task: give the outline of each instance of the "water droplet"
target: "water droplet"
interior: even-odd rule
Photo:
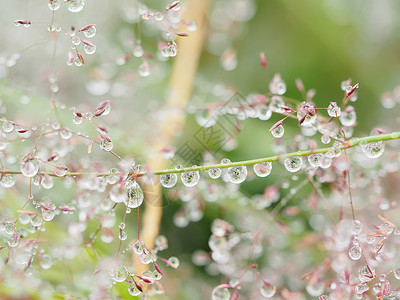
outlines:
[[[400,267],[397,268],[396,267],[393,271],[393,274],[396,279],[399,280],[400,280]]]
[[[48,5],[49,9],[54,11],[59,9],[60,8],[60,4],[59,0],[49,0],[49,1]]]
[[[168,55],[171,57],[175,57],[177,54],[178,49],[177,48],[175,45],[169,45],[167,51],[168,51]]]
[[[168,261],[171,267],[175,268],[175,269],[179,267],[180,263],[179,259],[176,257],[173,256],[169,258]]]
[[[70,1],[66,2],[68,10],[72,12],[78,12],[82,11],[83,8],[85,3],[84,0],[68,0]]]
[[[14,236],[10,236],[7,240],[7,242],[9,246],[10,247],[14,248],[15,247],[18,245],[19,240],[18,238],[16,239],[15,240]]]
[[[119,235],[119,239],[122,241],[126,240],[127,238],[127,233],[124,231],[120,231]]]
[[[177,176],[175,173],[172,173],[168,174],[162,174],[160,177],[160,181],[163,187],[168,188],[172,188],[177,182]]]
[[[21,168],[20,166],[21,172],[22,174],[27,177],[32,177],[36,175],[39,169],[39,165],[37,160],[35,159],[25,159],[21,164]]]
[[[364,144],[361,148],[364,154],[369,158],[377,158],[381,156],[384,152],[384,142],[382,141],[377,141],[379,142],[375,142]]]
[[[3,131],[7,133],[9,133],[9,132],[13,131],[14,127],[13,123],[9,122],[10,121],[5,121],[2,126]]]
[[[169,57],[169,53],[168,46],[165,46],[161,48],[161,55],[164,57]]]
[[[52,257],[47,254],[43,254],[41,258],[41,265],[42,269],[49,269],[51,268],[53,264],[53,260]]]
[[[135,253],[139,255],[143,253],[143,252],[146,247],[143,241],[138,240],[133,244],[132,248]]]
[[[258,118],[261,120],[268,120],[270,119],[272,115],[272,111],[267,107],[263,107],[265,108],[261,108],[259,112]]]
[[[300,170],[302,166],[302,160],[300,157],[294,156],[293,157],[289,157],[285,159],[284,164],[286,169],[290,172],[296,172]]]
[[[247,170],[246,166],[236,166],[228,168],[228,172],[229,178],[232,183],[237,183],[235,184],[241,183],[246,180],[247,174]]]
[[[220,168],[213,168],[208,170],[208,175],[209,173],[210,178],[214,179],[218,179],[221,175],[222,172]]]
[[[84,46],[84,50],[86,54],[90,55],[95,53],[96,49],[96,46],[92,44],[91,45],[85,44]]]
[[[31,220],[31,222],[32,226],[37,227],[39,227],[42,223],[42,218],[38,215],[34,216]]]
[[[164,250],[168,248],[168,241],[166,237],[162,235],[158,236],[155,240],[155,244],[157,248],[159,251]]]
[[[268,176],[271,172],[272,168],[272,166],[271,162],[260,162],[262,163],[255,164],[253,167],[255,174],[260,177],[264,177]]]
[[[184,185],[188,187],[190,187],[194,186],[198,183],[200,179],[200,175],[198,171],[187,171],[189,172],[185,172],[181,173],[181,179]]]
[[[128,208],[136,208],[140,206],[143,202],[144,198],[144,196],[143,192],[141,188],[137,182],[136,181],[133,185],[133,186],[128,192],[128,197],[125,198],[124,202]]]
[[[153,262],[154,260],[154,258],[152,254],[144,251],[140,256],[140,261],[144,264],[149,264]]]
[[[146,77],[150,75],[151,73],[149,65],[147,62],[148,61],[144,61],[143,63],[139,65],[138,72],[138,74],[142,77]]]
[[[306,287],[306,291],[312,296],[316,297],[322,295],[324,291],[324,286],[321,281],[317,281],[317,282],[310,284],[309,283]]]
[[[68,170],[69,169],[65,166],[57,165],[53,167],[53,171],[56,176],[61,177],[65,176],[67,174]]]
[[[77,67],[78,65],[78,67],[83,65],[79,57],[77,56],[76,58],[75,56],[74,63]]]
[[[278,126],[272,130],[271,131],[271,135],[272,133],[273,137],[278,138],[282,137],[284,134],[284,127],[281,125]]]
[[[71,40],[72,44],[76,46],[80,44],[81,43],[81,39],[77,36],[75,36],[71,38]]]
[[[362,254],[362,252],[361,247],[357,246],[352,246],[354,247],[350,248],[349,253],[349,257],[353,260],[359,260],[361,258]]]
[[[321,168],[326,169],[330,167],[332,163],[332,159],[326,154],[322,156],[320,160],[320,166]]]
[[[83,32],[85,36],[85,37],[90,38],[94,37],[96,33],[96,27],[94,26],[92,26],[87,29],[88,30],[83,31]]]
[[[62,139],[67,140],[71,138],[72,136],[72,132],[68,130],[64,129],[60,131],[60,135]]]
[[[22,212],[19,216],[18,220],[22,225],[26,225],[26,224],[30,223],[31,218],[30,215],[26,214],[22,214]]]
[[[140,43],[138,43],[133,50],[133,55],[136,57],[142,57],[144,53],[143,49]]]
[[[157,21],[162,21],[164,17],[162,13],[161,12],[157,12],[156,11],[155,18]]]
[[[327,110],[330,117],[339,117],[341,114],[341,108],[337,106],[337,103],[335,102],[330,102],[330,105],[329,105]]]
[[[283,95],[286,91],[286,85],[282,79],[281,78],[280,74],[275,74],[269,86],[271,92],[276,95]]]
[[[130,284],[130,285],[128,289],[129,294],[133,296],[137,296],[140,295],[141,292],[137,287],[135,283],[134,283]]]
[[[375,278],[375,270],[372,266],[364,265],[364,266],[360,268],[359,273],[359,280],[362,282],[368,282]]]
[[[117,282],[121,282],[125,281],[125,280],[127,276],[126,268],[122,265],[119,265],[112,270],[111,275],[112,279]]]
[[[42,217],[44,221],[51,221],[55,216],[55,212],[51,210],[46,209],[42,209]]]
[[[319,167],[320,163],[320,161],[323,155],[320,153],[315,153],[317,154],[312,154],[308,156],[308,161],[312,167]]]
[[[361,233],[362,228],[362,224],[361,224],[360,220],[353,220],[352,234],[357,234]]]
[[[230,294],[229,290],[226,288],[220,288],[216,287],[212,292],[212,300],[229,300],[231,295]]]
[[[108,152],[112,150],[113,146],[113,145],[112,141],[106,140],[107,139],[102,139],[102,141],[100,143],[100,147],[103,151],[107,151]]]
[[[352,106],[348,106],[341,114],[339,118],[340,122],[345,126],[352,126],[356,123],[357,117],[356,113],[353,107]]]
[[[0,183],[2,187],[6,188],[10,188],[15,185],[16,179],[14,174],[5,174],[3,175],[2,175]]]
[[[274,296],[276,292],[276,290],[275,286],[271,285],[271,284],[264,281],[260,288],[260,292],[262,296],[266,298],[270,298]]]
[[[126,224],[123,222],[122,221],[119,225],[119,227],[121,230],[125,229]]]

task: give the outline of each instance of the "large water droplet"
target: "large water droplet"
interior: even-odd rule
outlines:
[[[78,12],[82,11],[83,8],[85,3],[84,4],[84,0],[69,0],[69,1],[65,3],[67,3],[67,7],[69,11],[74,12]]]
[[[128,196],[129,197],[125,198],[124,203],[130,208],[136,208],[140,206],[143,202],[144,198],[144,196],[143,192],[141,188],[137,182],[136,181],[133,185],[133,186],[128,192]]]
[[[362,251],[360,246],[352,246],[354,247],[350,248],[349,253],[349,257],[353,260],[358,260],[360,259],[362,255]]]
[[[348,106],[341,114],[339,118],[340,122],[345,126],[352,126],[356,123],[357,117],[356,113],[353,107],[352,106]]]
[[[146,247],[144,242],[140,240],[137,240],[132,246],[132,248],[135,253],[139,255],[143,253],[143,252]]]
[[[110,141],[106,139],[102,139],[100,143],[100,147],[103,151],[107,151],[108,152],[112,150],[113,146],[113,145],[112,141]]]
[[[283,95],[286,91],[286,85],[282,79],[281,78],[280,74],[275,74],[269,86],[271,92],[276,95]]]
[[[208,175],[209,173],[210,178],[215,179],[219,178],[221,176],[221,172],[222,173],[220,168],[213,168],[208,170]]]
[[[88,30],[83,31],[84,35],[88,38],[90,38],[94,37],[96,33],[96,29],[95,26],[92,26],[87,29]]]
[[[135,283],[134,283],[130,284],[130,285],[128,289],[129,294],[133,296],[137,296],[140,295],[141,292],[137,287]]]
[[[284,134],[284,127],[281,125],[280,125],[275,128],[271,130],[271,135],[272,133],[273,137],[278,138],[282,137]]]
[[[198,183],[200,179],[200,175],[198,171],[190,171],[186,172],[183,172],[181,175],[181,179],[184,185],[188,187],[190,187],[194,186]]]
[[[173,256],[169,258],[168,261],[170,266],[176,269],[177,268],[179,267],[180,263],[179,259],[176,257]]]
[[[272,166],[271,162],[260,162],[262,163],[255,164],[253,167],[255,174],[260,177],[264,177],[268,176],[271,172],[272,168]]]
[[[3,174],[0,181],[1,186],[5,188],[10,188],[14,185],[16,181],[15,176],[14,174]]]
[[[266,298],[270,298],[274,296],[276,292],[276,290],[275,286],[274,286],[269,283],[264,281],[260,288],[260,292],[262,296]]]
[[[212,292],[212,300],[229,300],[230,298],[230,293],[228,289],[226,288],[220,288],[216,287]]]
[[[285,159],[284,164],[286,169],[290,172],[296,172],[300,170],[302,166],[302,160],[300,157],[294,156],[293,157],[289,157]]]
[[[39,169],[39,165],[37,160],[35,159],[25,159],[21,164],[21,172],[24,176],[29,177],[34,177],[37,173]]]
[[[125,280],[127,276],[126,268],[124,266],[120,265],[119,265],[112,270],[111,275],[112,279],[117,282],[121,282],[125,281]]]
[[[9,122],[10,121],[5,121],[2,126],[3,131],[7,133],[9,133],[9,132],[13,131],[14,127],[13,123]]]
[[[85,44],[84,46],[84,50],[86,54],[90,55],[95,53],[96,51],[96,46],[92,44],[88,45],[90,44]]]
[[[330,105],[329,105],[327,110],[330,117],[339,117],[341,114],[341,108],[339,107],[338,106],[336,102],[331,102]]]
[[[363,152],[367,157],[372,158],[377,158],[381,156],[384,152],[384,143],[383,141],[380,141],[376,142],[368,143],[360,146]]]
[[[49,9],[54,11],[59,9],[60,8],[60,4],[59,0],[49,0],[49,1],[48,5]]]
[[[177,182],[177,176],[175,173],[172,173],[168,174],[162,174],[160,177],[160,181],[163,187],[168,188],[172,188]]]
[[[246,166],[236,166],[228,168],[228,172],[229,178],[232,183],[237,183],[235,184],[241,183],[246,180],[247,174],[247,170]]]

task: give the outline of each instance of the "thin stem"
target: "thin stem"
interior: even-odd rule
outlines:
[[[294,152],[262,158],[251,160],[242,161],[225,164],[217,164],[202,166],[191,167],[180,169],[169,169],[153,171],[152,174],[157,175],[176,173],[181,173],[191,171],[206,171],[213,168],[227,168],[237,166],[248,166],[263,162],[268,162],[279,161],[288,157],[301,156],[307,156],[313,154],[319,153],[323,154],[326,153],[332,149],[332,147],[327,147],[311,150],[306,150]],[[364,137],[346,141],[341,146],[337,147],[342,150],[350,149],[359,145],[368,143],[400,139],[400,132],[393,132],[391,133]],[[70,177],[86,175],[100,176],[115,175],[119,175],[119,172],[115,173],[103,172],[69,172],[62,177]],[[5,169],[0,169],[0,174],[21,174],[21,171],[13,171]],[[50,176],[59,177],[54,172],[39,172],[43,175],[46,174]]]
[[[225,164],[216,164],[204,166],[189,167],[177,170],[175,169],[170,169],[155,171],[153,171],[153,174],[158,175],[173,173],[179,173],[191,171],[205,171],[214,168],[227,168],[237,166],[247,166],[256,164],[262,162],[270,162],[282,160],[282,159],[295,156],[306,156],[317,153],[326,153],[332,149],[332,147],[326,147],[313,150],[307,150],[294,152],[290,153],[251,160],[242,161]],[[368,143],[391,140],[400,139],[400,132],[394,132],[386,134],[365,137],[343,142],[338,148],[342,150],[352,148],[361,144]]]

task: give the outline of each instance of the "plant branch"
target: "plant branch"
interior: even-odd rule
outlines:
[[[191,171],[206,171],[213,168],[227,168],[237,166],[247,166],[256,164],[262,162],[269,162],[278,161],[284,159],[288,157],[299,156],[307,156],[312,154],[319,153],[323,154],[328,152],[333,147],[326,147],[313,150],[307,150],[278,155],[262,158],[251,160],[242,161],[225,164],[216,164],[204,166],[190,167],[177,170],[175,169],[170,169],[155,171],[153,171],[153,174],[158,175],[173,173],[181,173]],[[387,141],[391,140],[400,139],[400,132],[393,132],[391,133],[364,137],[346,141],[341,146],[337,147],[342,150],[352,148],[361,144],[368,143],[383,141]]]

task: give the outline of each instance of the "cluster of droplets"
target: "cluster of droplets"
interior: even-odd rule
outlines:
[[[96,33],[96,28],[94,24],[90,24],[84,26],[78,30],[76,30],[73,27],[70,32],[67,32],[67,34],[70,38],[72,43],[71,50],[67,54],[67,65],[75,64],[77,66],[83,66],[85,63],[82,54],[78,50],[78,46],[83,43],[83,49],[86,54],[91,55],[96,52],[96,45],[91,42],[85,38],[93,38]],[[84,38],[81,38],[78,34],[83,32]],[[48,25],[51,26],[53,25]]]
[[[167,259],[162,258],[158,256],[158,252],[162,251],[168,248],[168,242],[166,236],[158,236],[155,240],[155,246],[153,250],[149,250],[142,240],[138,239],[130,244],[122,253],[129,251],[131,251],[138,256],[141,262],[146,265],[153,265],[154,270],[148,270],[140,275],[129,271],[128,268],[123,265],[115,265],[110,272],[110,275],[114,283],[127,281],[129,284],[128,291],[130,295],[137,296],[144,292],[143,291],[142,284],[147,284],[146,292],[150,295],[163,294],[164,290],[159,282],[163,275],[162,269],[157,262],[159,260],[163,261],[168,266],[175,268],[179,268],[179,259],[173,256]]]

